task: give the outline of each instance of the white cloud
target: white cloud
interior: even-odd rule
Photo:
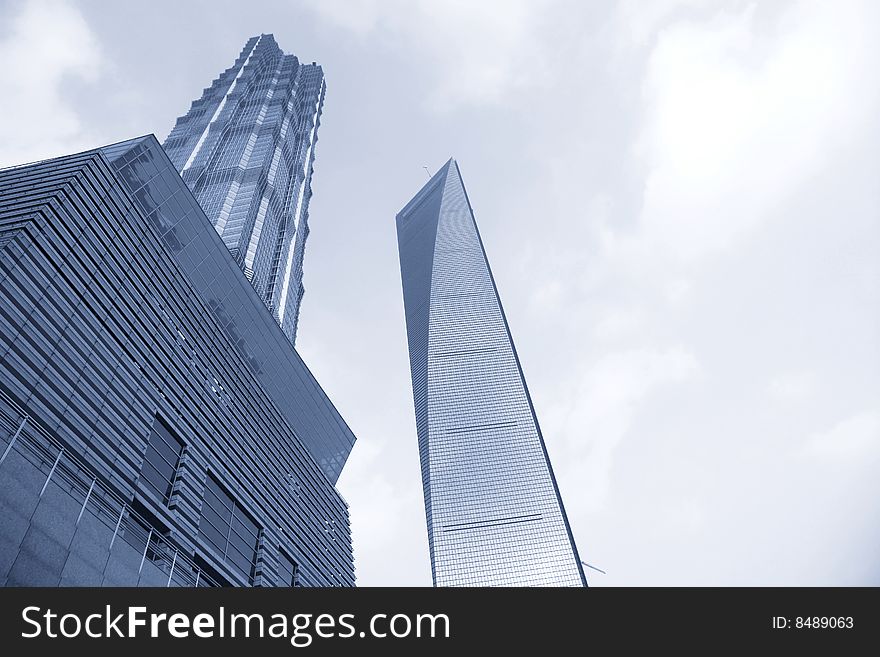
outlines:
[[[709,3],[704,0],[622,0],[619,5],[620,22],[618,26],[621,28],[617,34],[622,43],[628,46],[645,44],[651,40],[663,24],[671,18],[685,10],[702,7],[706,7]]]
[[[550,416],[554,425],[548,433],[564,438],[564,464],[561,469],[569,473],[576,473],[576,479],[581,482],[578,493],[581,498],[575,505],[581,509],[594,510],[602,506],[609,488],[614,451],[627,434],[639,411],[639,404],[655,390],[664,386],[685,381],[697,375],[700,369],[698,361],[692,353],[681,347],[673,347],[660,350],[638,349],[610,353],[584,368],[585,374],[575,388],[567,414]]]
[[[407,585],[430,583],[430,573],[425,571],[427,564],[427,537],[422,492],[419,482],[418,462],[415,458],[406,464],[415,467],[411,472],[401,473],[387,467],[389,463],[398,463],[400,446],[379,438],[377,432],[363,432],[355,446],[338,483],[338,488],[344,491],[350,507],[350,516],[358,582],[362,585]],[[414,449],[414,435],[409,446]]]
[[[425,101],[430,108],[443,111],[469,105],[493,105],[541,79],[541,49],[545,45],[533,37],[547,3],[546,0],[503,0],[479,2],[464,0],[447,0],[440,2],[427,0],[385,1],[362,0],[354,2],[330,0],[308,5],[321,19],[360,38],[381,36],[385,45],[404,49],[408,58],[417,58],[433,82],[433,87]]]
[[[399,9],[399,5],[392,0],[383,3],[379,0],[327,0],[319,3],[310,3],[307,8],[317,13],[318,16],[332,24],[351,32],[360,38],[366,37],[371,31],[377,27],[386,10]]]
[[[688,266],[737,245],[774,217],[778,207],[823,169],[831,155],[859,136],[857,127],[877,110],[878,88],[874,66],[880,54],[869,32],[874,10],[866,3],[826,3],[796,2],[785,6],[778,16],[761,15],[758,4],[745,5],[739,10],[716,12],[706,19],[687,18],[664,25],[656,35],[656,43],[650,54],[642,89],[646,115],[637,151],[648,170],[644,193],[644,203],[636,233],[615,244],[632,265]]]
[[[698,496],[687,496],[683,497],[674,497],[658,505],[656,513],[656,522],[652,529],[656,532],[664,535],[675,534],[693,537],[698,536],[706,529],[706,521],[708,512],[705,501]]]
[[[777,400],[786,402],[799,401],[806,399],[814,392],[817,384],[817,378],[813,372],[807,371],[800,371],[783,374],[771,380],[767,388],[768,395]]]
[[[608,341],[625,337],[632,337],[644,321],[644,315],[640,310],[630,307],[623,308],[613,308],[600,315],[593,329],[594,336],[599,339]]]
[[[3,16],[8,28],[7,36],[0,44],[0,60],[7,64],[0,69],[0,117],[0,166],[12,165],[82,150],[94,145],[88,135],[87,124],[64,100],[63,85],[72,80],[92,83],[98,80],[102,67],[100,52],[94,36],[80,12],[68,3],[60,0],[32,0],[21,6],[18,14]]]
[[[393,545],[394,537],[400,534],[399,520],[401,516],[402,499],[390,481],[379,473],[379,456],[376,449],[371,449],[371,443],[363,441],[357,444],[357,450],[345,472],[344,487],[349,491],[356,491],[351,500],[358,513],[352,516],[353,534],[357,539],[357,551],[362,554],[382,553]]]
[[[880,456],[880,412],[873,410],[866,410],[840,422],[827,431],[815,434],[809,438],[805,445],[805,450],[808,455],[823,460],[861,462]]]

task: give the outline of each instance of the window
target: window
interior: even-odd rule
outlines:
[[[279,551],[278,569],[280,584],[281,586],[300,587],[299,568],[298,564],[284,551]]]
[[[160,418],[156,417],[154,421],[150,438],[146,451],[139,480],[160,497],[167,502],[170,496],[183,446],[182,442],[173,434]]]
[[[260,528],[210,474],[207,479],[199,526],[199,532],[217,552],[221,554],[226,562],[236,568],[249,580],[253,577]]]

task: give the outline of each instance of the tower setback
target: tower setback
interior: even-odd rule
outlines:
[[[224,71],[177,122],[162,146],[249,280],[290,341],[294,344],[303,292],[303,259],[308,233],[309,201],[317,135],[325,92],[323,69],[316,64],[301,64],[296,56],[283,53],[270,33],[250,38],[233,65]]]

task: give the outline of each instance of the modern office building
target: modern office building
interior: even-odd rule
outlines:
[[[436,586],[586,586],[586,581],[521,367],[457,163],[451,159],[396,216],[398,243],[433,580]]]
[[[286,586],[352,586],[354,574],[348,507],[333,486],[355,438],[269,312],[155,137],[148,136],[92,151],[0,171],[0,583],[7,585]]]
[[[325,91],[322,67],[315,64],[301,64],[295,56],[283,53],[270,33],[249,39],[235,63],[215,80],[184,116],[179,118],[163,146],[234,257],[292,343],[295,339],[300,305],[303,295],[303,258],[308,232],[308,212],[316,141]]]

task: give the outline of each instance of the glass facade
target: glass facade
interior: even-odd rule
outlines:
[[[451,159],[397,215],[398,240],[417,427],[433,578],[435,586],[586,586],[586,581],[504,313],[457,164]]]
[[[24,586],[292,586],[353,586],[355,581],[348,508],[332,482],[355,439],[257,295],[154,137],[148,136],[105,148],[0,171],[0,584]]]
[[[291,342],[295,341],[300,304],[303,296],[303,258],[308,232],[308,213],[315,148],[325,91],[323,71],[317,64],[301,64],[295,56],[283,53],[270,33],[249,39],[233,66],[224,71],[176,123],[163,146],[237,262]]]
[[[200,206],[174,169],[166,154],[152,136],[124,142],[100,149],[111,162],[134,201],[152,224],[181,269],[202,298],[250,369],[259,379],[263,389],[286,418],[331,482],[336,483],[356,438],[304,362],[290,343],[230,255],[217,233],[211,229]],[[223,402],[228,396],[224,382],[217,380],[211,383],[215,396]],[[192,350],[184,334],[178,338],[183,351]]]
[[[199,525],[200,535],[212,545],[227,563],[238,569],[240,574],[249,579],[253,577],[256,562],[260,531],[256,523],[213,476],[208,476],[206,484]],[[284,572],[284,568],[279,568],[279,572]]]
[[[183,447],[182,443],[164,424],[161,419],[157,417],[154,422],[141,469],[140,482],[148,486],[165,501],[170,499]]]

